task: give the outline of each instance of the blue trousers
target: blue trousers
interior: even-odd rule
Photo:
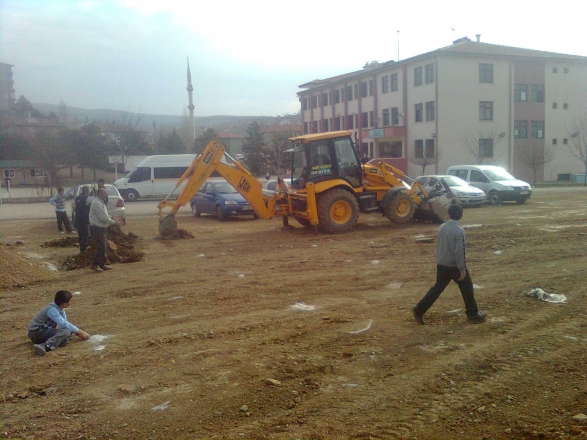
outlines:
[[[73,334],[69,330],[63,329],[58,329],[51,327],[47,328],[42,328],[38,330],[34,331],[29,331],[28,336],[34,344],[40,344],[42,343],[51,350],[54,350],[58,347],[67,345]]]

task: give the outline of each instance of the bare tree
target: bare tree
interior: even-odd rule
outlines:
[[[495,146],[500,143],[503,138],[502,133],[499,133],[495,126],[491,126],[490,128],[480,130],[474,133],[461,133],[460,138],[462,143],[463,149],[474,157],[478,165],[483,164],[484,160],[490,158],[495,160]]]
[[[426,157],[425,155],[421,156],[417,156],[413,153],[408,154],[408,158],[409,162],[422,168],[421,176],[425,174],[425,170],[427,166],[432,165],[438,162],[438,154],[436,148],[433,156]]]
[[[572,124],[567,129],[571,142],[564,146],[564,150],[569,154],[579,160],[584,164],[584,186],[587,186],[587,114],[582,114],[584,115],[574,117]]]
[[[279,177],[285,168],[285,151],[291,147],[291,143],[288,138],[293,137],[293,132],[281,132],[273,134],[267,149],[267,157],[269,165],[277,172]]]
[[[528,146],[523,149],[520,155],[521,160],[533,171],[533,184],[536,185],[536,178],[538,170],[546,164],[552,161],[555,156],[555,151],[548,146],[536,145]]]
[[[123,174],[124,174],[127,160],[129,155],[145,153],[149,150],[143,134],[138,128],[144,116],[144,113],[134,113],[127,109],[125,110],[114,110],[116,111],[107,110],[102,114],[102,119],[105,124],[110,127],[112,140],[114,146],[113,150],[120,156],[120,162],[123,166]]]

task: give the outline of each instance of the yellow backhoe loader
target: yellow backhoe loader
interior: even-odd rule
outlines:
[[[447,186],[429,195],[421,185],[405,176],[403,172],[383,162],[376,165],[362,163],[356,145],[349,131],[331,132],[305,135],[291,138],[291,184],[287,185],[279,178],[277,193],[269,196],[263,193],[261,182],[251,174],[245,166],[228,155],[223,144],[217,140],[210,141],[202,155],[198,156],[176,184],[176,189],[187,179],[186,185],[175,201],[168,200],[175,190],[159,203],[159,233],[164,238],[172,239],[178,236],[175,215],[179,209],[187,204],[215,170],[230,183],[251,205],[258,217],[265,219],[281,216],[284,225],[288,225],[288,218],[292,217],[303,226],[328,233],[345,233],[356,225],[360,213],[380,212],[395,224],[404,224],[415,217],[440,222],[448,220],[447,207],[456,199]],[[220,160],[226,155],[229,159],[226,164]],[[166,208],[172,208],[168,214],[163,213]]]

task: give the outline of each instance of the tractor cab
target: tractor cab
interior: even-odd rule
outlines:
[[[294,147],[286,151],[292,154],[292,189],[304,190],[306,182],[317,183],[323,181],[335,179],[344,179],[355,189],[361,186],[362,171],[360,157],[348,131],[333,132],[301,136],[290,139]]]

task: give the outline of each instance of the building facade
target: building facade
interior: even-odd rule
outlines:
[[[568,152],[575,129],[574,121],[583,119],[587,124],[587,57],[568,55],[488,44],[463,38],[446,47],[398,62],[368,63],[361,70],[322,80],[314,80],[300,86],[301,120],[304,133],[349,130],[357,137],[363,155],[383,160],[414,177],[422,173],[422,162],[427,163],[426,173],[444,174],[450,165],[485,163],[503,166],[520,179],[532,181],[534,171],[531,165],[550,153],[553,159],[537,167],[537,181],[563,180],[574,173],[583,173],[585,166]]]

